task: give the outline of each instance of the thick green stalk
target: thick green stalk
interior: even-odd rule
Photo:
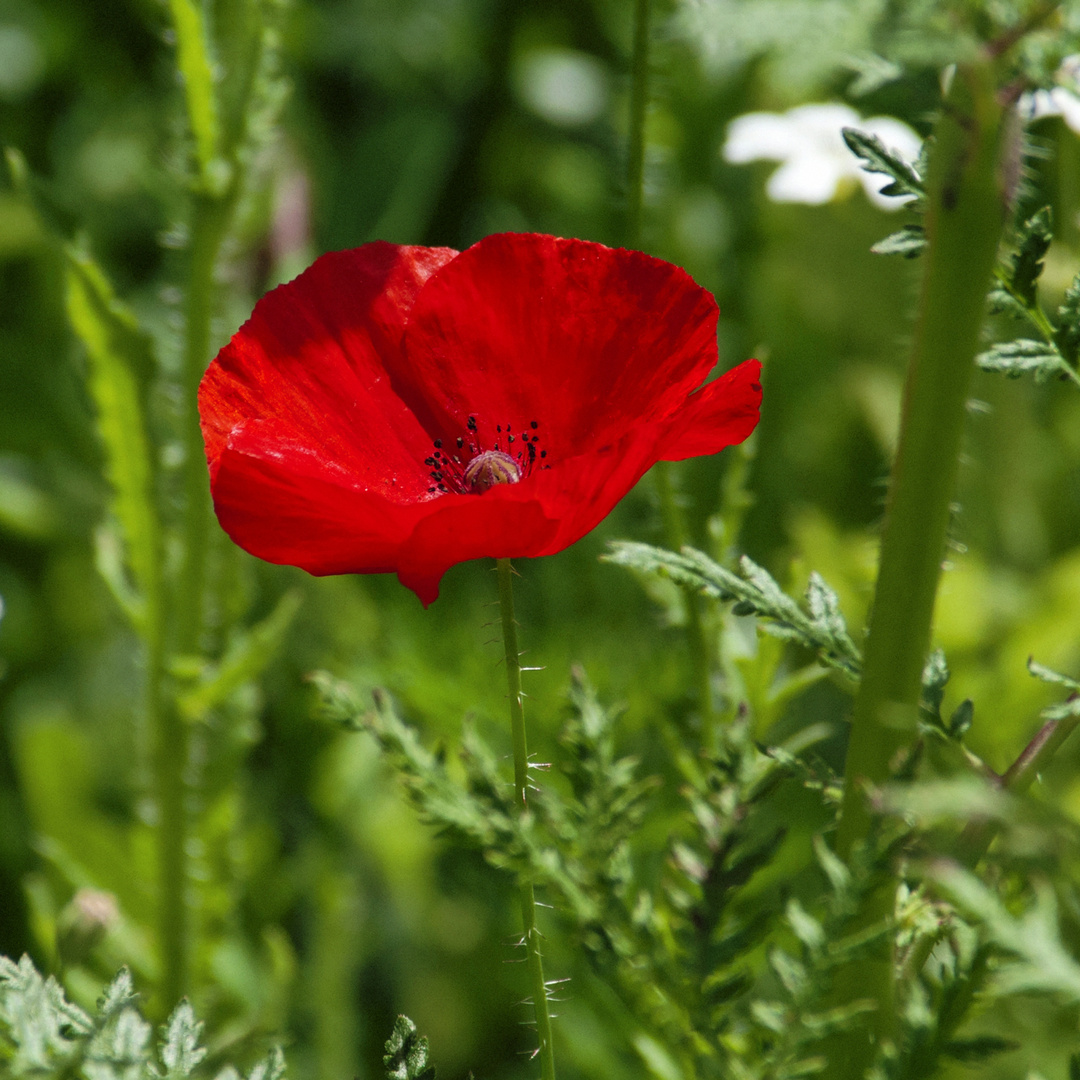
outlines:
[[[184,451],[182,480],[184,493],[183,558],[172,595],[173,652],[183,656],[198,652],[203,621],[203,598],[211,516],[207,473],[197,406],[197,387],[209,359],[215,268],[232,200],[196,194],[194,206],[186,300],[183,381],[184,411],[182,432]],[[159,928],[163,965],[162,992],[166,1011],[190,990],[191,922],[189,900],[187,773],[189,754],[188,730],[174,699],[159,699],[156,711],[155,780],[158,804],[159,879]]]
[[[867,835],[871,820],[864,788],[887,780],[901,755],[915,739],[922,670],[929,646],[933,610],[956,483],[966,403],[992,271],[1004,221],[1005,203],[999,172],[1002,109],[997,100],[988,62],[959,67],[937,125],[928,181],[927,250],[914,343],[905,392],[900,442],[894,467],[881,550],[881,560],[866,645],[863,678],[855,702],[838,839],[840,854],[846,857]],[[853,1033],[830,1056],[829,1077],[859,1077],[881,1042],[890,1038],[895,1029],[893,950],[883,948],[881,956],[838,973],[846,998],[876,1000],[878,1007],[870,1022],[873,1030]],[[867,926],[891,916],[896,887],[890,882],[872,897],[863,919]]]
[[[519,811],[524,814],[527,805],[528,755],[521,683],[521,672],[513,603],[512,570],[509,559],[497,559],[498,584],[513,745],[516,799]],[[539,1046],[542,1080],[555,1080],[551,1022],[540,945],[541,936],[536,924],[536,908],[533,883],[523,880],[519,887],[523,929],[523,941],[526,948]]]

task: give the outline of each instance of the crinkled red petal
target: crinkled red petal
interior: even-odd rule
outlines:
[[[289,443],[303,446],[332,472],[345,469],[355,485],[403,500],[425,496],[429,480],[422,460],[431,453],[431,438],[389,384],[387,366],[398,366],[406,319],[422,285],[436,269],[457,254],[449,249],[398,246],[379,242],[354,250],[325,254],[295,280],[272,291],[257,304],[251,317],[209,367],[200,387],[199,403],[212,483],[216,481],[220,456],[237,426],[251,419],[273,420]]]
[[[424,507],[395,504],[377,494],[357,488],[347,473],[330,468],[322,454],[282,436],[275,422],[250,421],[238,428],[218,458],[213,492],[218,521],[233,540],[250,553],[270,562],[297,566],[315,575],[350,573],[388,572],[396,570],[399,550],[412,531]]]
[[[402,547],[397,559],[397,574],[402,583],[415,592],[425,607],[437,598],[442,577],[452,565],[475,558],[513,558],[539,554],[559,524],[546,515],[545,509],[537,499],[511,500],[498,498],[507,488],[499,487],[480,495],[450,495],[432,504],[433,512],[419,520],[412,534]]]
[[[761,363],[756,360],[747,360],[689,396],[683,406],[670,420],[660,450],[661,460],[675,461],[717,453],[726,447],[740,443],[749,436],[758,422],[762,391],[760,383]]]
[[[715,301],[681,269],[640,253],[609,248],[594,243],[527,234],[500,234],[481,241],[435,272],[419,294],[407,324],[403,364],[391,371],[395,387],[429,429],[453,436],[463,431],[470,415],[475,415],[484,446],[494,445],[497,425],[518,431],[535,419],[549,456],[563,458],[615,443],[635,425],[661,419],[675,412],[713,369],[717,359]]]

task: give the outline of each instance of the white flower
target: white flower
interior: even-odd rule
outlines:
[[[1062,63],[1057,73],[1058,85],[1049,90],[1043,89],[1021,95],[1019,107],[1021,113],[1029,122],[1048,116],[1061,116],[1068,127],[1080,135],[1080,55],[1067,57]]]
[[[768,178],[766,193],[775,202],[796,202],[817,205],[830,201],[851,181],[857,181],[876,205],[887,210],[899,209],[910,196],[883,196],[878,192],[890,182],[886,176],[866,173],[843,141],[842,128],[852,127],[877,136],[887,148],[906,160],[915,160],[922,142],[912,129],[894,118],[881,116],[864,120],[851,108],[838,104],[810,104],[794,108],[783,114],[756,112],[738,117],[729,125],[723,151],[724,160],[734,163],[767,160],[782,162],[781,166]]]

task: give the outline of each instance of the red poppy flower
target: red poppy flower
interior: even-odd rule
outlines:
[[[541,556],[561,551],[595,527],[653,463],[716,452],[749,436],[758,419],[760,364],[751,360],[702,387],[717,361],[717,304],[681,269],[640,253],[543,235],[507,234],[490,236],[464,252],[379,242],[323,256],[295,280],[270,292],[210,366],[200,386],[199,402],[216,512],[224,529],[241,547],[270,562],[296,565],[315,575],[391,571],[427,605],[437,597],[440,579],[452,564],[478,557]]]

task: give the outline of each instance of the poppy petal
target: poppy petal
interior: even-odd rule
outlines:
[[[709,383],[688,397],[685,404],[669,422],[667,434],[661,444],[660,460],[677,461],[692,457],[714,454],[727,447],[742,442],[754,429],[758,421],[762,391],[760,383],[761,363],[756,360],[748,360]]]
[[[716,302],[680,268],[643,254],[576,240],[524,234],[499,234],[484,239],[435,272],[419,294],[405,330],[405,362],[392,373],[395,388],[428,427],[451,435],[463,430],[470,415],[475,415],[484,445],[494,445],[498,426],[519,429],[536,419],[549,453],[561,458],[618,441],[630,426],[672,415],[717,362]]]
[[[414,591],[425,607],[438,597],[440,580],[450,567],[465,560],[484,557],[495,558],[521,557],[541,553],[545,541],[553,535],[558,524],[547,516],[541,503],[535,499],[512,501],[492,498],[493,491],[480,496],[450,496],[440,501],[438,509],[421,519],[400,552],[397,573],[402,584]]]
[[[330,466],[346,468],[359,485],[378,491],[393,485],[403,496],[425,494],[428,480],[422,462],[431,449],[430,438],[393,390],[386,374],[386,358],[400,353],[406,318],[420,289],[433,271],[456,256],[452,250],[401,246],[379,242],[354,250],[325,254],[295,280],[272,291],[257,304],[250,319],[217,356],[200,385],[200,408],[212,483],[218,468],[218,460],[236,426],[251,418],[275,419],[292,442],[301,443]]]
[[[214,507],[223,529],[244,549],[268,562],[298,566],[314,575],[360,572],[387,572],[396,569],[398,551],[414,527],[418,508],[398,506],[374,493],[357,489],[346,473],[334,473],[320,454],[289,438],[271,421],[249,421],[236,430],[219,456],[213,489]]]

